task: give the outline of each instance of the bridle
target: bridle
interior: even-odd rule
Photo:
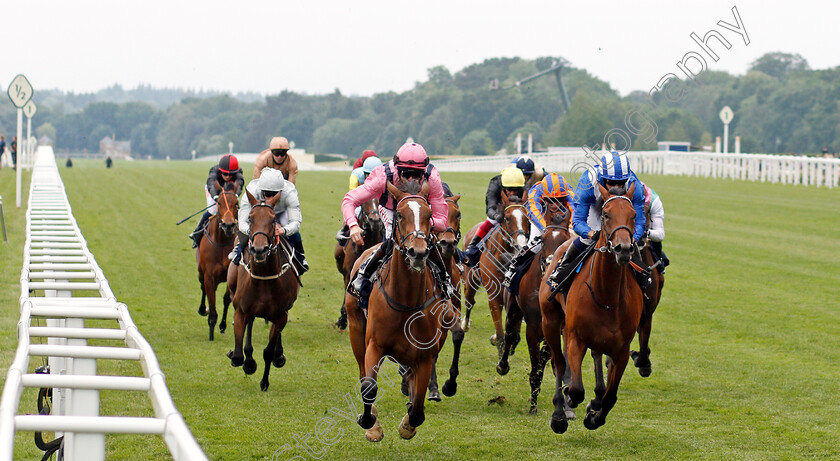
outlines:
[[[451,226],[447,226],[447,227],[444,231],[439,234],[442,236],[448,232],[451,232],[455,237],[455,243],[456,247],[460,241],[462,236],[460,230],[460,224],[459,229],[455,229],[455,228]],[[458,208],[457,202],[449,198],[445,198],[446,202],[451,203],[455,205],[456,209]]]
[[[233,196],[233,200],[234,206],[237,201],[235,192],[230,191],[222,191],[219,195],[217,199],[217,204],[219,199],[223,198],[226,208],[225,212],[220,219],[220,225],[221,227],[222,220],[230,214],[236,223],[237,216],[233,212],[233,207],[228,201],[228,196]]]
[[[270,228],[271,236],[269,233],[262,231],[256,231],[252,232],[249,236],[249,246],[253,246],[254,238],[259,235],[263,235],[267,238],[268,242],[268,254],[269,256],[277,250],[277,246],[275,242],[273,219]],[[269,208],[274,215],[274,210],[272,206],[268,205],[264,200],[252,207],[252,211],[260,207],[264,207]]]
[[[611,240],[617,231],[622,230],[626,230],[630,234],[631,246],[635,242],[633,229],[625,225],[620,225],[613,229],[607,233],[606,241],[607,245],[600,247],[596,247],[595,250],[604,253],[613,253],[615,246]],[[613,200],[620,199],[626,200],[628,202],[632,205],[632,200],[623,195],[617,195],[611,197],[604,202],[601,207],[601,214],[600,218],[601,224],[601,229],[606,230],[604,214],[604,209],[609,202]]]
[[[363,231],[363,234],[372,229],[372,225],[371,221],[373,216],[377,215],[379,212],[375,206],[373,209],[365,213],[363,208],[360,218],[361,216],[362,220],[361,227]]]
[[[515,238],[520,235],[524,236],[526,239],[530,237],[529,231],[522,229],[518,229],[512,233],[514,234],[507,233],[508,236]],[[524,205],[520,204],[511,204],[504,207],[503,213],[506,213],[508,209],[518,207],[523,209],[523,213],[527,214],[527,209]]]
[[[432,248],[434,236],[432,233],[428,235],[420,229],[416,229],[409,233],[404,235],[400,238],[398,235],[399,229],[399,221],[401,218],[401,214],[397,211],[402,203],[406,200],[413,199],[420,199],[426,206],[430,205],[425,197],[418,195],[407,195],[398,202],[395,208],[395,218],[393,221],[393,229],[392,234],[397,245],[398,249],[403,256],[408,261],[409,259],[407,246],[414,242],[415,239],[421,239],[426,241],[428,248]],[[405,241],[411,237],[411,241]]]

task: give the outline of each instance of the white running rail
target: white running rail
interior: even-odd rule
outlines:
[[[26,217],[26,238],[21,276],[20,319],[18,326],[18,348],[6,379],[0,404],[0,461],[12,461],[15,431],[55,432],[56,438],[64,436],[64,459],[71,461],[105,460],[105,433],[162,434],[174,460],[203,460],[207,459],[174,405],[152,348],[135,326],[125,304],[119,303],[90,251],[73,216],[56,164],[52,147],[39,147],[35,158]],[[99,390],[147,391],[154,409],[155,417],[100,416]],[[17,415],[20,400],[24,387],[53,388],[52,415]],[[128,360],[140,361],[143,377],[97,375],[97,359]],[[50,374],[29,373],[31,356],[49,357]],[[116,321],[118,328],[85,328],[85,319],[107,319]],[[88,339],[105,339],[122,341],[126,347],[88,346]],[[32,318],[46,318],[46,327],[32,326]],[[48,338],[47,344],[31,344],[32,337]]]
[[[840,186],[840,159],[830,159],[806,157],[756,154],[720,154],[696,152],[652,151],[629,151],[628,155],[633,171],[639,174],[683,175],[712,178],[722,178],[799,185],[825,186],[831,188]],[[556,153],[534,153],[529,156],[548,171],[582,173],[585,166],[595,163],[581,148],[579,153],[560,152]],[[467,171],[500,171],[509,164],[515,156],[488,156],[462,159],[440,160],[433,162],[437,169],[444,172]]]

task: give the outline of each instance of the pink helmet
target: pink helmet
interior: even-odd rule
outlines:
[[[394,158],[394,163],[396,167],[420,169],[425,169],[429,163],[429,159],[424,148],[419,144],[411,142],[413,143],[406,143],[401,146]]]

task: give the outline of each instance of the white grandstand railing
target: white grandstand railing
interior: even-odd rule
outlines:
[[[631,151],[627,153],[634,171],[640,174],[684,175],[701,177],[734,179],[798,185],[826,186],[831,188],[840,186],[840,159],[831,159],[791,156],[756,154],[727,154],[692,152],[654,151]],[[586,165],[592,164],[593,160],[581,149],[580,153],[535,153],[530,155],[533,160],[548,171],[565,172],[582,172]],[[437,170],[445,172],[466,171],[499,171],[509,164],[515,156],[492,156],[460,159],[434,161]]]
[[[19,306],[18,345],[14,360],[8,372],[0,402],[0,461],[11,461],[14,456],[14,436],[16,431],[55,432],[57,438],[64,435],[64,460],[105,460],[105,433],[162,434],[174,460],[207,460],[173,403],[153,350],[134,324],[125,304],[118,302],[100,268],[89,250],[72,213],[51,147],[39,147],[35,157],[29,197]],[[155,417],[128,417],[99,415],[99,390],[119,390],[147,392],[154,408]],[[52,415],[17,415],[24,387],[52,388]],[[97,359],[134,360],[141,362],[143,377],[97,375]],[[29,374],[30,357],[48,356],[50,374]],[[118,328],[85,328],[85,319],[110,319],[118,322]],[[125,347],[87,346],[88,339],[124,340]],[[46,327],[32,326],[32,318],[46,318]],[[31,344],[30,337],[47,337],[47,344]],[[34,296],[30,290],[43,290],[43,296]]]

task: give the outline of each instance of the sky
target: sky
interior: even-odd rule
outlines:
[[[840,18],[840,2],[803,0],[792,2],[742,0],[690,2],[676,1],[481,1],[431,0],[407,2],[398,0],[305,1],[125,0],[91,1],[4,0],[0,13],[0,86],[4,92],[17,73],[25,74],[37,92],[39,88],[89,93],[117,83],[128,89],[141,84],[164,87],[275,94],[285,90],[319,95],[339,89],[344,95],[369,95],[389,91],[402,92],[427,79],[427,69],[441,64],[454,72],[489,58],[558,56],[604,80],[623,95],[637,89],[650,90],[666,73],[682,74],[677,64],[689,52],[701,53],[710,69],[743,75],[752,61],[770,51],[800,53],[814,69],[840,66],[836,21]],[[694,31],[700,38],[715,29],[732,45],[729,50],[713,39],[709,42],[719,58],[715,63],[689,35]],[[737,26],[732,7],[736,7],[748,39],[717,24],[720,20]],[[696,59],[688,67],[700,70]]]

